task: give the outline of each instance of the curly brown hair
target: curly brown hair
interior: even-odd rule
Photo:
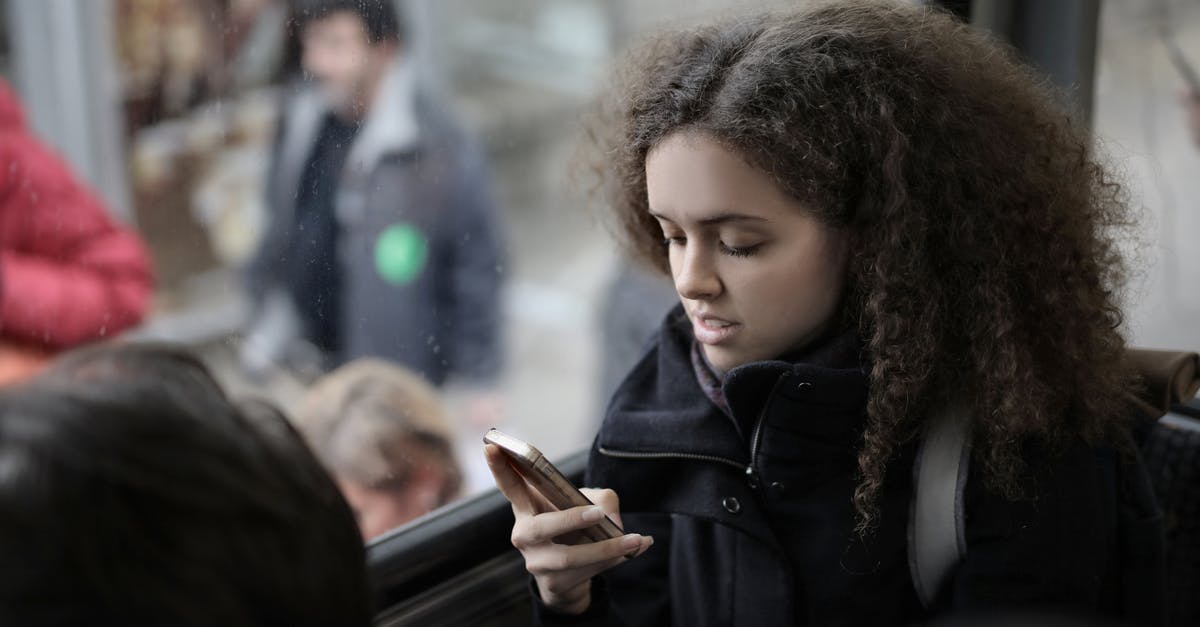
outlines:
[[[973,414],[972,441],[987,484],[1013,498],[1022,494],[1022,445],[1033,440],[1057,448],[1073,437],[1099,442],[1123,430],[1133,378],[1124,360],[1119,293],[1126,273],[1116,234],[1133,223],[1121,188],[1093,157],[1088,134],[1057,103],[1055,93],[1009,50],[940,11],[895,3],[857,2],[811,6],[798,11],[745,18],[654,38],[625,64],[606,133],[598,127],[615,215],[631,248],[663,271],[669,271],[660,228],[648,212],[645,167],[646,154],[667,136],[684,131],[709,137],[757,167],[829,225],[850,230],[854,243],[844,307],[846,325],[857,325],[870,358],[868,420],[859,457],[861,479],[854,497],[862,532],[872,525],[887,463],[902,444],[920,435],[930,409],[955,400]]]

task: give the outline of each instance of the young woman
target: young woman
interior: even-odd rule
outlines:
[[[673,278],[681,304],[666,318],[655,344],[616,391],[593,448],[587,479],[598,507],[554,512],[488,449],[489,463],[517,518],[512,536],[536,582],[538,617],[543,624],[826,625],[908,624],[946,609],[1057,608],[1084,613],[1120,614],[1116,513],[1120,440],[1132,377],[1123,362],[1117,296],[1123,269],[1111,228],[1130,221],[1119,191],[1092,157],[1089,139],[1014,55],[943,13],[907,5],[856,1],[744,19],[660,37],[635,56],[619,94],[615,137],[607,147],[616,194],[613,207],[633,248]],[[965,495],[967,554],[929,608],[918,601],[908,566],[907,534],[915,451],[933,416],[950,406],[968,426],[973,449]],[[621,517],[630,536],[603,543],[566,547],[553,538],[595,522],[601,510]]]

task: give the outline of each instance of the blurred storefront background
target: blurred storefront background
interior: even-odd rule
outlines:
[[[154,315],[139,335],[194,344],[238,391],[267,395],[286,407],[304,381],[303,374],[285,373],[261,384],[251,384],[238,372],[235,355],[247,309],[238,271],[253,250],[263,226],[263,180],[277,120],[280,91],[298,69],[298,49],[286,0],[0,0],[0,69],[27,102],[32,124],[105,196],[115,214],[135,225],[151,247],[161,280]],[[508,368],[504,377],[507,428],[528,435],[552,458],[587,444],[605,403],[601,362],[605,288],[618,271],[618,252],[598,213],[589,209],[586,185],[572,185],[571,168],[581,137],[580,118],[603,85],[610,63],[640,34],[664,24],[686,24],[723,11],[784,6],[787,2],[720,0],[399,0],[411,28],[410,48],[422,72],[446,94],[487,147],[498,196],[505,210]],[[1200,5],[1182,0],[1110,0],[1101,5],[1093,126],[1103,147],[1126,175],[1133,201],[1145,206],[1144,246],[1136,248],[1143,270],[1129,302],[1129,332],[1135,344],[1200,349],[1200,151],[1189,141],[1177,95],[1184,84],[1162,45],[1167,28],[1186,58],[1200,64]],[[478,434],[464,429],[461,445],[468,461],[478,457]]]

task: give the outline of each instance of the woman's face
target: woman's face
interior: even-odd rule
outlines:
[[[695,335],[709,361],[721,372],[751,362],[776,358],[811,341],[826,329],[839,306],[848,258],[847,234],[820,223],[803,204],[789,197],[764,174],[712,140],[698,134],[677,133],[667,137],[648,153],[646,168],[649,208],[662,227],[675,287],[691,321]]]

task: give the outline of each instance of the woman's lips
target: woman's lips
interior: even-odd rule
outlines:
[[[696,340],[705,345],[716,345],[726,340],[741,328],[740,324],[711,316],[703,315],[695,315],[693,319],[693,329]]]

